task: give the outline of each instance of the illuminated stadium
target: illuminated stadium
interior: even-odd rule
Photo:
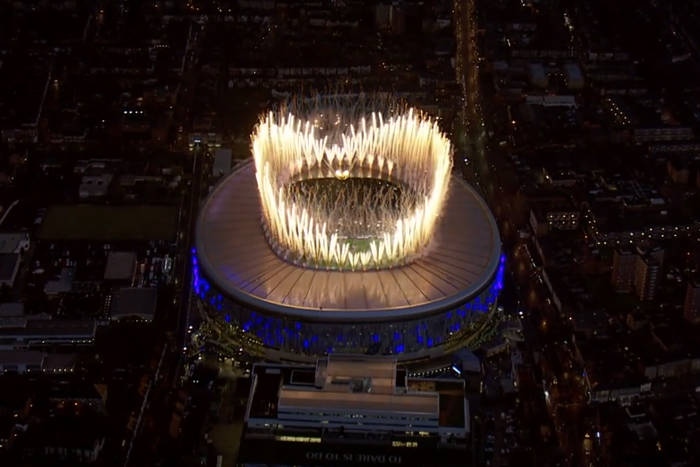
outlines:
[[[436,122],[413,110],[393,108],[383,114],[325,104],[296,114],[287,109],[264,116],[254,130],[251,143],[253,158],[240,165],[216,186],[200,210],[192,258],[194,289],[215,341],[224,346],[276,360],[309,361],[328,353],[352,353],[394,355],[401,361],[435,357],[465,345],[476,347],[494,326],[493,312],[503,281],[503,262],[498,231],[491,212],[478,194],[460,178],[451,174],[452,148]]]

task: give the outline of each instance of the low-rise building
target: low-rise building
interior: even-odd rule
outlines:
[[[6,350],[4,351],[0,351],[0,373],[6,373],[8,372],[22,374],[32,372],[40,372],[44,366],[45,356],[41,351],[17,350]]]
[[[464,393],[464,381],[455,379],[427,379],[407,377],[405,370],[397,368],[396,360],[390,359],[334,355],[318,361],[316,367],[267,364],[258,364],[253,367],[251,392],[245,417],[241,456],[243,463],[299,463],[319,465],[358,464],[364,463],[409,464],[461,464],[465,460],[469,430],[469,406]]]
[[[113,177],[113,174],[101,174],[99,175],[86,175],[82,177],[79,189],[79,197],[83,199],[97,197],[104,197],[107,193]]]
[[[133,252],[110,251],[107,258],[107,263],[105,268],[104,279],[112,281],[127,281],[131,279],[134,274],[136,265],[136,254]]]
[[[112,300],[110,314],[112,320],[118,320],[128,318],[134,318],[149,322],[153,320],[155,313],[157,302],[157,288],[145,288],[129,287],[120,289],[117,291]]]
[[[658,288],[661,274],[661,263],[654,257],[646,255],[640,255],[636,257],[635,266],[634,287],[637,297],[642,301],[650,301],[654,299]]]
[[[61,320],[39,319],[26,319],[20,326],[0,327],[0,350],[24,349],[43,346],[58,345],[88,345],[94,342],[97,327],[96,320]]]
[[[576,230],[579,225],[579,211],[573,207],[570,203],[562,201],[563,202],[551,202],[533,203],[530,213],[530,224],[536,236],[540,236],[545,235],[554,230],[563,230],[567,231]]]
[[[684,316],[686,320],[692,323],[699,324],[700,322],[700,282],[696,280],[692,280],[687,285],[687,286],[684,304]]]

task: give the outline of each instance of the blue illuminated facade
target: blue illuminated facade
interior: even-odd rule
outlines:
[[[361,322],[303,320],[296,318],[277,315],[267,310],[253,308],[221,293],[203,274],[199,266],[195,250],[192,249],[193,287],[207,316],[215,321],[220,330],[225,332],[232,345],[244,346],[249,353],[265,353],[263,349],[272,349],[292,360],[299,356],[314,357],[336,352],[387,355],[394,355],[401,359],[418,358],[429,350],[446,349],[478,342],[479,333],[491,318],[504,281],[505,255],[501,255],[499,264],[493,278],[485,288],[457,307],[414,318],[408,317],[400,320]]]

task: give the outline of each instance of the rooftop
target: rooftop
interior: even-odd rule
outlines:
[[[460,380],[444,379],[438,380],[406,377],[405,371],[398,369],[396,360],[385,358],[369,358],[358,355],[336,355],[318,361],[316,367],[266,364],[258,365],[253,370],[258,381],[251,399],[249,416],[255,418],[279,418],[278,411],[293,412],[297,409],[316,409],[376,413],[387,412],[412,414],[435,419],[438,426],[464,429],[466,404],[464,393],[464,382]]]
[[[217,186],[201,210],[197,230],[197,259],[203,273],[221,290],[246,303],[282,313],[313,317],[322,312],[325,318],[357,319],[359,313],[370,319],[426,313],[463,302],[477,294],[489,284],[497,270],[500,258],[500,239],[494,219],[488,207],[473,189],[456,177],[452,178],[442,218],[438,220],[434,240],[425,256],[406,266],[376,271],[344,272],[307,269],[289,264],[274,253],[265,239],[260,221],[261,215],[253,163],[247,162]]]
[[[126,280],[130,279],[134,271],[136,260],[136,254],[133,252],[121,252],[111,251],[108,256],[104,276],[104,280]]]
[[[113,320],[127,317],[137,317],[147,321],[152,321],[155,313],[157,298],[157,288],[122,288],[116,294],[113,300],[110,314]]]

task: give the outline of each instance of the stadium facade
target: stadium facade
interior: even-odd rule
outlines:
[[[488,206],[472,187],[456,176],[450,177],[448,195],[428,250],[424,255],[409,264],[382,270],[344,271],[311,269],[286,261],[274,253],[266,240],[261,221],[262,216],[253,161],[246,161],[218,184],[202,206],[196,228],[196,246],[192,251],[193,285],[200,307],[220,345],[270,359],[311,362],[324,355],[343,353],[393,356],[401,362],[438,357],[462,346],[476,347],[492,332],[498,295],[503,286],[504,261],[497,226]]]

